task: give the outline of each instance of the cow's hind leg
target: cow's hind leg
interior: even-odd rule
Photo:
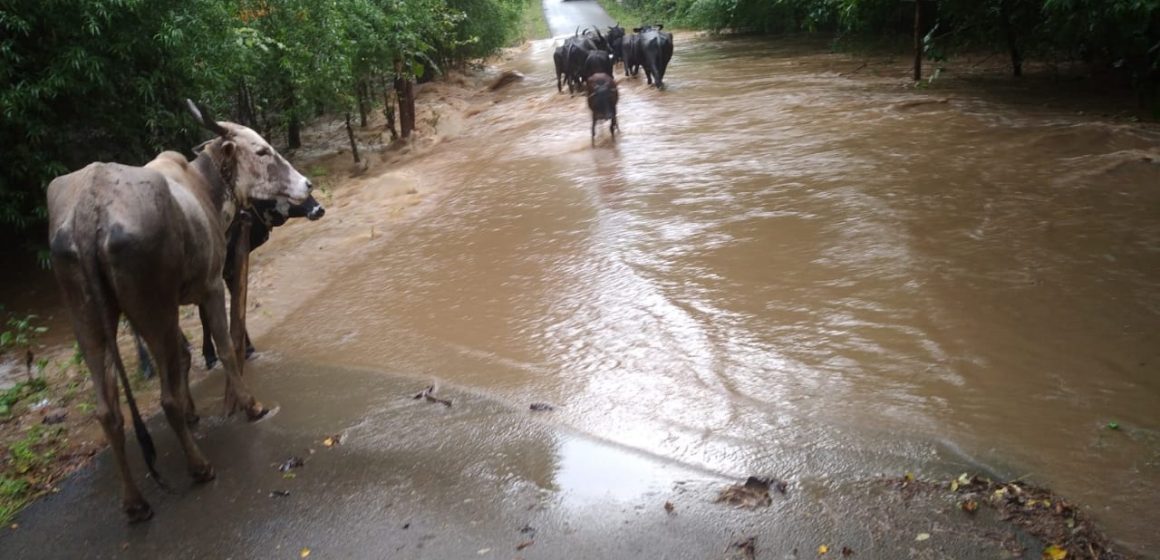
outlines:
[[[107,298],[95,298],[89,291],[102,289],[101,283],[84,280],[74,266],[55,258],[54,263],[70,314],[80,350],[90,373],[96,395],[96,417],[112,450],[122,483],[122,508],[131,523],[149,520],[154,514],[133,480],[125,452],[124,418],[120,407],[118,386],[112,356],[108,353],[115,348],[115,340],[110,339],[110,334],[115,334],[119,313],[107,303],[103,309],[101,303]]]
[[[216,353],[209,323],[207,311],[204,305],[198,306],[199,318],[202,326],[203,334],[203,345],[202,352],[205,363],[206,370],[212,369],[218,362],[218,358]]]
[[[151,358],[145,348],[145,344],[140,335],[133,331],[133,338],[138,356],[138,373],[145,379],[151,379],[155,374],[155,370],[153,366]]]
[[[225,303],[225,283],[222,280],[209,289],[206,300],[203,304],[206,308],[208,323],[225,370],[227,382],[225,399],[227,411],[231,413],[239,409],[244,409],[251,420],[256,420],[265,415],[266,411],[247,389],[240,376],[235,352],[230,335]]]
[[[146,305],[141,302],[126,302],[126,313],[147,343],[158,364],[161,389],[161,404],[170,427],[174,430],[186,456],[188,469],[191,476],[196,482],[205,482],[214,479],[213,468],[195,442],[189,428],[191,399],[187,382],[190,363],[190,352],[179,326],[178,309],[175,305]]]

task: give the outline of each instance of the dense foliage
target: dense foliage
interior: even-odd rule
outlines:
[[[222,118],[247,124],[271,136],[287,131],[293,138],[301,121],[322,112],[365,111],[375,89],[432,75],[443,67],[487,54],[510,42],[519,29],[524,0],[0,0],[0,199],[0,233],[26,230],[44,222],[44,186],[55,176],[97,160],[142,164],[163,147],[182,149],[193,145],[201,134],[182,110],[181,100],[188,97],[203,101]]]
[[[1149,102],[1154,103],[1160,79],[1160,0],[922,0],[922,18],[927,51],[945,54],[957,48],[994,48],[1010,53],[1014,72],[1018,73],[1023,58],[1037,56],[1066,57],[1092,63],[1094,68],[1108,70],[1138,89]],[[651,21],[715,30],[764,33],[784,33],[804,30],[871,35],[897,35],[914,33],[915,0],[621,0],[624,7]]]

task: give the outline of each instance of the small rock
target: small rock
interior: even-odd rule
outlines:
[[[56,408],[48,411],[44,416],[42,422],[50,425],[62,423],[67,418],[68,410],[64,408]]]

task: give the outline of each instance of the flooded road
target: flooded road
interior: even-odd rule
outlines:
[[[419,217],[374,238],[375,207],[335,207],[322,225],[349,229],[341,242],[321,236],[327,266],[302,271],[314,294],[254,341],[266,354],[249,367],[258,395],[283,410],[259,425],[209,425],[205,446],[218,467],[219,482],[178,499],[159,497],[156,532],[177,531],[171,543],[149,537],[147,528],[86,529],[82,542],[133,542],[128,555],[254,556],[307,545],[354,557],[391,543],[400,557],[458,558],[493,553],[482,531],[513,531],[525,523],[554,529],[528,557],[626,557],[626,551],[669,550],[654,557],[710,557],[735,517],[709,502],[722,481],[763,474],[793,481],[793,497],[761,522],[775,542],[809,551],[835,534],[853,535],[868,557],[903,557],[911,540],[876,541],[846,496],[879,473],[949,479],[966,470],[1045,484],[1087,508],[1112,537],[1140,552],[1160,548],[1155,526],[1160,494],[1160,133],[1144,125],[1120,124],[962,88],[925,93],[902,89],[894,67],[844,77],[857,63],[797,44],[678,35],[666,92],[648,89],[641,78],[621,80],[620,133],[613,143],[605,126],[591,149],[584,100],[555,92],[551,41],[537,41],[506,64],[528,76],[467,122],[461,134],[391,178],[366,178],[358,188],[438,190],[438,201]],[[105,460],[63,494],[31,509],[22,522],[32,532],[78,516],[111,516],[115,478]],[[333,456],[320,448],[294,486],[270,467],[286,454],[339,431],[351,437]],[[447,411],[400,396],[439,379],[457,399]],[[676,525],[659,508],[667,491],[690,480],[698,488]],[[284,485],[301,497],[285,506],[265,494]],[[534,423],[524,416],[533,401],[557,406]],[[172,438],[161,440],[172,474],[181,472]],[[41,546],[33,532],[8,541],[15,551]],[[451,525],[457,537],[429,540],[424,532]],[[940,557],[997,557],[968,547]],[[636,513],[643,495],[654,518]]]
[[[1025,476],[1089,506],[1114,535],[1136,546],[1160,544],[1153,528],[1160,497],[1160,135],[1136,125],[1120,125],[964,94],[917,94],[899,89],[897,78],[841,77],[831,55],[806,55],[780,44],[679,36],[667,92],[649,90],[641,79],[621,81],[621,135],[612,143],[605,128],[590,149],[583,101],[554,92],[550,41],[537,42],[512,65],[529,76],[459,138],[422,164],[421,181],[453,186],[437,209],[370,255],[340,269],[321,297],[270,332],[261,344],[307,359],[444,379],[516,403],[544,401],[559,405],[558,417],[586,433],[689,465],[738,476],[758,472],[835,482],[882,472],[988,469],[1004,477]]]

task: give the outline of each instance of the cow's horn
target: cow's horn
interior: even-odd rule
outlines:
[[[228,135],[228,131],[219,123],[215,120],[206,108],[187,98],[186,101],[187,107],[197,122],[205,128],[220,136],[224,136]]]

